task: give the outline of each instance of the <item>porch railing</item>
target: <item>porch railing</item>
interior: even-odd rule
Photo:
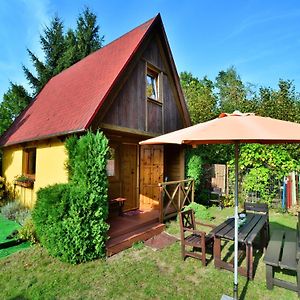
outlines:
[[[194,201],[194,179],[190,178],[192,179],[188,179],[177,181],[173,181],[158,183],[161,191],[160,204],[159,202],[160,208],[160,222],[163,222],[168,219],[176,215],[180,212],[184,205],[186,205]]]

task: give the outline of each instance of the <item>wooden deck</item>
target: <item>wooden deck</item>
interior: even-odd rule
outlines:
[[[146,212],[133,211],[125,213],[123,216],[116,216],[109,219],[108,222],[110,226],[109,233],[109,239],[106,246],[107,252],[107,256],[110,256],[132,246],[133,243],[140,241],[144,241],[160,233],[165,229],[165,225],[159,222],[159,211],[157,210],[144,211]]]

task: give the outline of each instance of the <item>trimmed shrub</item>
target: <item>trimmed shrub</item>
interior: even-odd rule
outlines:
[[[36,231],[36,234],[41,244],[48,250],[51,255],[58,257],[62,256],[62,251],[65,235],[65,231],[63,228],[64,219],[68,216],[68,212],[70,205],[70,201],[69,196],[70,192],[70,188],[69,184],[57,184],[55,185],[40,189],[37,193],[37,200],[32,216]]]
[[[108,184],[106,172],[106,164],[108,149],[108,142],[103,133],[98,132],[95,134],[89,132],[78,139],[73,137],[66,142],[69,155],[68,169],[70,170],[70,183],[57,185],[45,188],[40,190],[37,195],[37,202],[34,210],[33,217],[36,228],[37,235],[42,245],[46,247],[50,254],[57,257],[63,261],[73,263],[79,263],[105,256],[105,246],[109,227],[106,221],[108,214]]]

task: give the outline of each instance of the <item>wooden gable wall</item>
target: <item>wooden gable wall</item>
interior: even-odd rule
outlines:
[[[136,130],[140,132],[147,132],[156,135],[176,130],[182,128],[184,123],[178,95],[176,91],[172,76],[167,62],[166,55],[158,36],[152,36],[146,47],[122,86],[100,123],[116,126],[120,128],[124,128]],[[159,74],[160,92],[162,96],[162,104],[155,101],[149,101],[146,96],[146,74],[148,65],[157,70]]]

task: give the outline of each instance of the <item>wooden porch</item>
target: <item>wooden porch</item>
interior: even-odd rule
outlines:
[[[106,246],[107,256],[113,255],[132,246],[135,242],[144,241],[164,231],[165,227],[163,222],[172,217],[176,216],[185,204],[186,205],[194,200],[194,179],[186,179],[178,181],[164,182],[157,185],[160,187],[159,209],[152,209],[143,211],[138,209],[125,212],[123,215],[112,216],[107,220],[110,226],[109,233],[109,239]]]
[[[140,241],[144,241],[160,233],[165,230],[165,225],[159,222],[159,211],[157,210],[142,211],[138,210],[131,211],[125,212],[123,216],[115,216],[108,219],[108,222],[110,226],[109,233],[109,239],[106,246],[107,256],[110,256],[122,251],[132,246],[136,242]]]

